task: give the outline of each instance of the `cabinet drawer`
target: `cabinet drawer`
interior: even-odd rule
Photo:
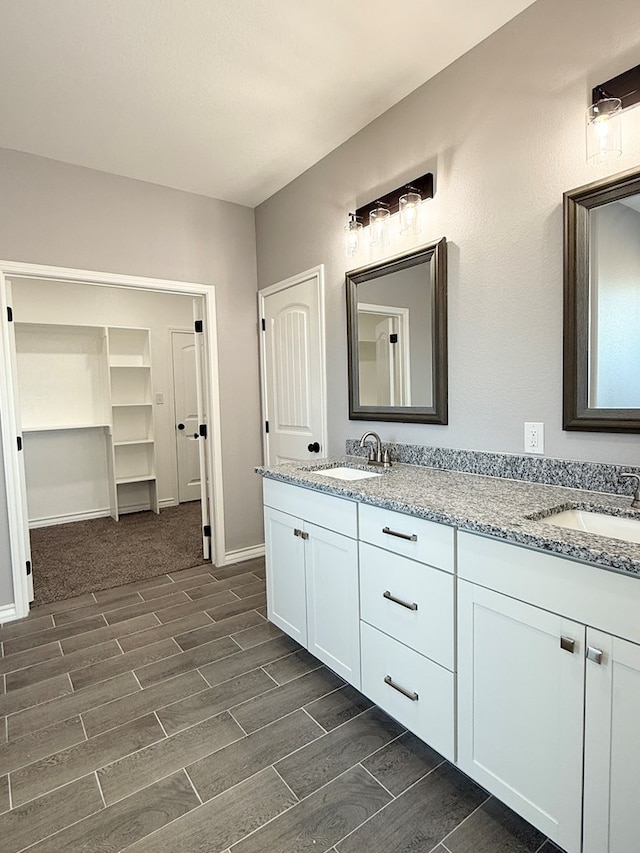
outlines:
[[[454,528],[397,512],[369,505],[361,504],[359,508],[360,538],[361,540],[385,549],[450,572],[454,572]]]
[[[360,614],[362,619],[448,669],[454,670],[454,579],[452,575],[361,542],[359,547],[360,565]]]
[[[319,526],[357,539],[357,506],[355,502],[272,479],[263,478],[263,497],[265,505],[297,517],[308,520]]]
[[[374,628],[361,621],[361,642],[362,692],[415,734],[451,761],[455,761],[454,736],[454,678],[453,674]],[[410,695],[399,692],[398,687]]]

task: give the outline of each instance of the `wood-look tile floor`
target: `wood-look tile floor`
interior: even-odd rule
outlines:
[[[168,853],[361,853],[417,851],[446,853],[553,853],[557,848],[265,620],[264,562],[258,560],[220,569],[208,565],[36,608],[27,619],[0,627],[0,849],[5,853],[22,851]]]

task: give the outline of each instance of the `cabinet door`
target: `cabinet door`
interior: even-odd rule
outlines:
[[[580,851],[584,686],[584,626],[564,619],[556,615],[460,580],[458,619],[458,677],[459,763],[461,768],[570,853]]]
[[[305,522],[305,531],[308,535],[306,550],[308,650],[356,688],[360,688],[359,588],[358,577],[357,544],[355,540]]]
[[[294,517],[266,506],[264,511],[265,531],[267,610],[268,619],[305,647],[307,643],[305,561],[304,541],[301,535],[302,522]]]
[[[587,637],[585,743],[584,821],[584,853],[626,853],[638,849],[640,834],[640,811],[638,807],[637,782],[640,763],[640,738],[638,731],[640,720],[640,646],[588,628]]]

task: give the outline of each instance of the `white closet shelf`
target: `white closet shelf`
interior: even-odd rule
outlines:
[[[118,478],[116,480],[116,485],[128,484],[130,483],[156,481],[156,475],[152,474],[148,474],[144,475],[130,477]]]
[[[102,429],[109,428],[111,424],[103,423],[88,423],[86,424],[42,425],[32,426],[22,426],[22,432],[43,432],[93,429]]]
[[[136,402],[132,403],[112,403],[112,408],[117,408],[146,407],[151,408],[154,404],[151,402]]]
[[[113,370],[150,370],[150,364],[122,363],[115,363],[112,361],[109,366]]]
[[[113,442],[114,447],[134,445],[154,444],[154,438],[145,438],[144,439],[128,440],[119,440]]]

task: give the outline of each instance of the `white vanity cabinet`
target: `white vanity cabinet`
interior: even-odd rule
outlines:
[[[640,705],[640,582],[633,578],[471,534],[458,533],[458,766],[571,853],[624,853],[637,848],[640,826],[635,791],[640,755],[638,724]]]
[[[640,762],[640,645],[588,628],[587,633],[584,806],[584,840],[583,853],[627,853],[640,847],[640,812],[637,793]]]
[[[356,688],[360,689],[360,657],[357,534],[357,505],[353,502],[265,478],[263,483],[266,553],[267,614],[269,619]]]
[[[451,760],[455,761],[455,709],[454,630],[455,585],[453,577],[455,532],[453,528],[381,508],[361,504],[359,508],[360,532],[359,554],[362,669],[362,692],[435,749]]]

